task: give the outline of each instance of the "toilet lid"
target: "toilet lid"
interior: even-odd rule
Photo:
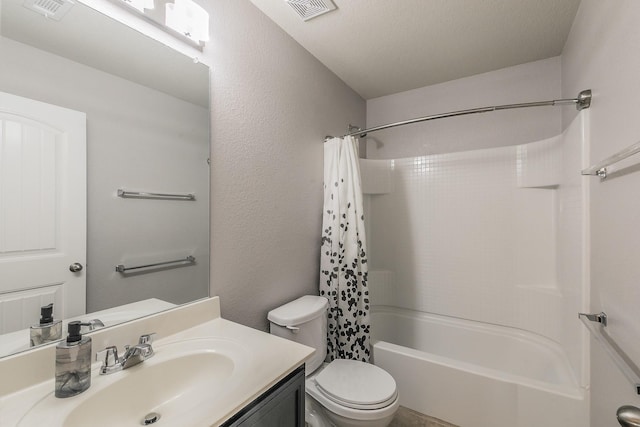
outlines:
[[[366,409],[375,409],[386,405],[396,397],[396,383],[392,376],[382,369],[374,365],[359,361],[337,359],[333,361],[320,372],[315,378],[318,389],[333,400],[350,407]]]

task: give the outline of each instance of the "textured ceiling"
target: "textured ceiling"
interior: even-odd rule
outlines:
[[[304,23],[284,0],[250,0],[261,10],[365,99],[369,99],[541,59],[557,56],[561,53],[581,0],[333,0],[338,9]]]

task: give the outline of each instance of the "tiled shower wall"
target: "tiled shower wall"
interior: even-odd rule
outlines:
[[[563,344],[578,377],[582,374],[582,331],[576,315],[583,303],[583,206],[581,169],[585,112],[562,135],[529,144],[391,160],[360,160],[365,196],[370,266],[370,281],[373,304],[388,305],[525,329],[545,336]]]

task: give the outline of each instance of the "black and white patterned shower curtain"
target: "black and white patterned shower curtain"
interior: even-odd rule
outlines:
[[[320,294],[329,300],[328,327],[328,353],[331,359],[347,359],[369,361],[370,355],[370,306],[367,279],[368,272],[362,195],[356,138],[351,137],[329,139],[324,145],[324,200],[321,255]]]

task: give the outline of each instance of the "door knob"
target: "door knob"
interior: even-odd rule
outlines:
[[[636,407],[628,405],[624,405],[619,408],[616,413],[618,421],[622,427],[640,427],[640,409]]]
[[[83,270],[83,265],[79,263],[74,263],[69,266],[69,270],[74,273],[79,272]]]

